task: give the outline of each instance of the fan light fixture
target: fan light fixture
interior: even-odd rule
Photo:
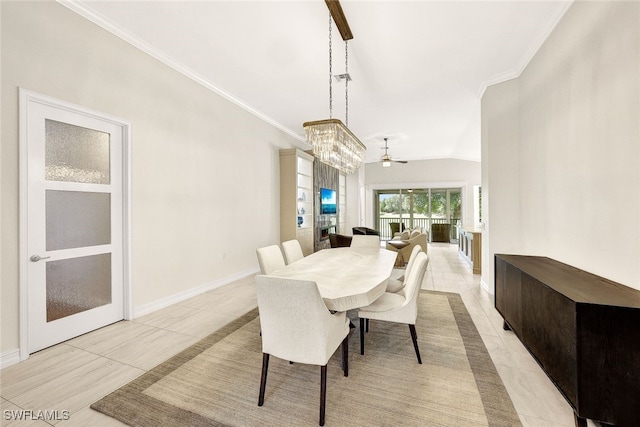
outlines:
[[[407,161],[401,160],[394,160],[388,153],[388,144],[387,140],[388,138],[384,137],[386,138],[383,138],[385,142],[385,146],[383,147],[384,151],[385,149],[384,154],[381,158],[382,167],[387,168],[391,166],[391,162],[402,163],[406,165]]]
[[[312,146],[314,155],[324,163],[334,167],[348,174],[355,172],[364,159],[366,148],[360,141],[348,128],[348,83],[351,79],[348,73],[348,48],[347,41],[353,37],[338,0],[325,0],[330,12],[329,25],[329,119],[305,122],[303,126],[306,136],[306,142]],[[341,120],[332,118],[332,47],[331,40],[332,18],[345,41],[345,73],[335,77],[345,81],[345,93],[346,105],[345,116],[346,126]]]

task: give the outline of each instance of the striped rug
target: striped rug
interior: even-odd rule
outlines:
[[[359,329],[350,338],[349,377],[344,377],[340,365],[340,350],[336,351],[328,366],[326,426],[521,426],[512,403],[463,302],[458,294],[422,290],[419,299],[419,316],[416,326],[423,364],[417,363],[407,325],[372,320],[365,341],[365,356],[359,355]],[[271,357],[264,407],[257,407],[262,357],[258,311],[254,310],[190,347],[133,381],[93,404],[92,408],[131,426],[316,426],[318,422],[320,369],[316,366],[293,364]]]

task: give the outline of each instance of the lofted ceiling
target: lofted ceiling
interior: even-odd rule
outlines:
[[[517,77],[570,5],[570,1],[464,1],[342,0],[341,4],[354,37],[348,44],[348,71],[352,79],[348,86],[348,126],[368,148],[366,162],[377,162],[384,153],[384,137],[388,138],[389,154],[395,159],[411,160],[445,158],[480,161],[480,97],[487,85]],[[323,0],[253,1],[132,1],[58,0],[64,5],[273,124],[298,139],[300,147],[305,148],[302,122],[329,118],[329,11]],[[345,45],[334,24],[332,33],[333,75],[345,73]],[[345,83],[334,80],[332,84],[333,98],[333,117],[345,121]]]

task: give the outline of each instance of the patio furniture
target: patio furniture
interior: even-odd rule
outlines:
[[[450,229],[451,225],[447,223],[445,224],[437,224],[435,223],[431,225],[431,242],[443,242],[450,243]]]
[[[404,223],[396,222],[390,222],[389,224],[391,231],[391,237],[395,237],[396,233],[398,233],[402,231],[404,231],[405,227]]]

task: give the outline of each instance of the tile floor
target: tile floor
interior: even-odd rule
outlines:
[[[26,361],[0,371],[0,407],[2,411],[0,426],[46,426],[52,424],[63,427],[78,426],[118,426],[122,424],[89,408],[90,404],[133,379],[149,369],[256,306],[253,278],[247,277],[228,285],[131,321],[117,323],[34,354]],[[514,335],[502,330],[502,319],[493,307],[493,298],[480,288],[480,276],[471,274],[469,266],[457,255],[457,245],[434,243],[429,246],[430,262],[422,288],[460,293],[490,353],[525,427],[570,427],[574,425],[571,408]],[[7,410],[59,410],[58,421],[16,421],[7,419]]]

